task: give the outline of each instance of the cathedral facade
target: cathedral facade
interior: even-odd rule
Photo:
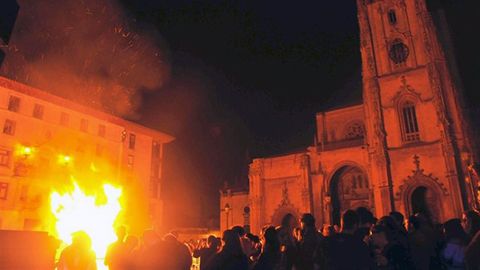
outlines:
[[[248,197],[243,193],[236,198],[235,192],[221,192],[221,229],[232,223],[237,215],[256,233],[266,224],[278,225],[285,214],[290,213],[297,217],[304,213],[313,213],[317,220],[317,224],[338,224],[342,211],[363,206],[369,208],[378,218],[392,211],[400,211],[407,216],[419,212],[427,214],[437,223],[461,215],[462,211],[476,206],[477,179],[472,178],[470,169],[475,156],[469,129],[462,110],[461,91],[456,85],[443,47],[444,43],[423,0],[357,0],[362,62],[363,103],[324,112],[317,113],[315,143],[303,151],[273,157],[257,158],[250,164]],[[235,209],[228,203],[235,199]]]

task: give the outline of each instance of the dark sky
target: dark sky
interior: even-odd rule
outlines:
[[[272,155],[304,148],[313,142],[315,113],[329,107],[361,100],[359,40],[355,1],[304,1],[296,3],[289,1],[251,1],[121,0],[126,8],[142,23],[153,25],[162,36],[169,49],[172,68],[172,78],[163,89],[144,96],[145,100],[141,112],[141,122],[171,133],[178,139],[166,149],[164,194],[167,214],[171,225],[192,225],[218,215],[218,190],[226,180],[231,185],[247,185],[248,166],[251,158]],[[447,17],[453,24],[455,44],[461,58],[459,62],[465,78],[465,87],[470,89],[466,96],[473,96],[478,82],[474,72],[480,70],[478,56],[472,57],[466,52],[473,52],[478,43],[466,42],[473,29],[470,19],[475,18],[478,9],[474,9],[465,1],[441,1],[440,5],[448,7]]]

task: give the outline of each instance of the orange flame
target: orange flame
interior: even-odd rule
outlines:
[[[122,190],[106,183],[103,186],[102,194],[88,195],[75,183],[73,192],[61,194],[57,192],[52,192],[50,196],[50,204],[51,212],[54,216],[55,231],[55,235],[66,244],[71,244],[71,234],[81,230],[86,232],[92,238],[92,247],[98,257],[104,257],[108,245],[116,241],[116,237],[114,231],[115,222],[121,210],[120,198],[122,194]]]

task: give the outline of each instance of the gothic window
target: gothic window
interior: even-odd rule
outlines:
[[[405,62],[409,54],[409,50],[407,46],[399,39],[395,39],[391,44],[389,50],[389,56],[394,63],[396,64],[400,64]]]
[[[355,122],[347,126],[345,134],[345,139],[356,139],[363,138],[364,136],[364,128],[363,123],[359,122]]]
[[[418,141],[420,138],[419,133],[419,129],[417,120],[415,104],[410,101],[405,101],[400,107],[400,112],[399,110],[400,115],[403,141],[407,142],[411,142]]]
[[[395,25],[397,23],[397,19],[396,14],[394,10],[390,10],[388,13],[388,19],[390,24]]]

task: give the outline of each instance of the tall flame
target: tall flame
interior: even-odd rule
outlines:
[[[71,234],[81,230],[86,232],[92,238],[92,247],[98,258],[104,257],[108,245],[116,241],[114,230],[115,221],[121,209],[120,201],[119,200],[122,194],[122,190],[111,185],[107,184],[103,184],[103,194],[87,195],[75,182],[73,191],[62,194],[56,192],[52,192],[50,198],[50,202],[51,211],[55,218],[55,235],[66,244],[71,244]]]

